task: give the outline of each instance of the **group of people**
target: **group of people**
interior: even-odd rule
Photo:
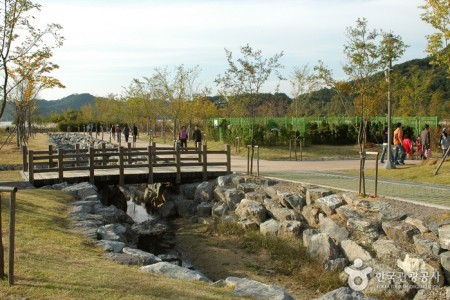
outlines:
[[[120,144],[122,134],[122,132],[125,138],[125,142],[128,143],[129,137],[131,131],[133,138],[133,143],[135,143],[137,139],[138,135],[138,129],[136,125],[133,125],[131,129],[130,128],[127,124],[125,126],[121,127],[121,126],[117,124],[118,125],[111,125],[111,129],[110,130],[113,138],[115,141],[117,136],[117,140]]]
[[[417,149],[417,156],[424,160],[431,156],[431,142],[430,129],[428,124],[425,124],[424,129],[420,133],[415,143],[408,134],[404,134],[401,123],[397,123],[397,126],[393,136],[394,153],[390,160],[397,164],[405,164],[404,161],[407,157],[411,158],[415,152],[414,147]],[[447,150],[450,146],[450,137],[447,132],[447,128],[443,128],[439,143],[442,149],[442,158],[447,152]],[[381,163],[384,163],[384,159],[389,145],[388,136],[388,128],[385,127],[383,137],[383,148],[381,158]]]
[[[187,147],[187,142],[189,134],[188,133],[185,126],[182,126],[180,131],[179,134],[179,142],[181,147]],[[197,147],[198,143],[201,143],[202,141],[202,135],[201,131],[198,127],[198,125],[195,125],[195,127],[194,131],[192,135],[192,139],[194,142],[195,147]]]

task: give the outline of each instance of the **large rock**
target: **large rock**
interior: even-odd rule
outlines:
[[[303,226],[301,222],[299,221],[283,221],[279,223],[278,233],[278,237],[279,236],[283,238],[297,238],[301,236],[302,232],[302,230],[301,232]]]
[[[175,206],[178,216],[183,217],[189,216],[193,214],[195,210],[195,205],[194,201],[190,200],[176,200],[175,202]]]
[[[388,237],[390,239],[397,242],[403,242],[412,243],[413,241],[413,236],[417,234],[419,234],[419,230],[415,227],[406,223],[398,221],[390,221],[386,222],[382,222],[382,228],[385,233]]]
[[[124,242],[105,240],[101,240],[97,242],[97,245],[105,251],[108,252],[112,252],[117,253],[122,252],[122,250],[125,246],[126,245]]]
[[[322,188],[309,188],[311,189],[307,189],[306,196],[306,201],[307,205],[311,205],[314,204],[317,199],[333,194],[332,193],[330,190]]]
[[[197,206],[196,211],[197,209],[197,215],[200,217],[210,217],[212,213],[212,206],[214,205],[208,202],[203,202],[198,205]]]
[[[274,219],[270,219],[260,224],[260,230],[261,234],[266,235],[277,235],[279,227],[279,223],[275,220]]]
[[[380,239],[376,241],[371,245],[376,253],[377,258],[381,260],[395,259],[401,256],[402,250],[398,247],[397,247],[395,242],[391,240],[387,239]]]
[[[331,195],[317,199],[315,202],[315,206],[321,209],[328,216],[332,215],[332,214],[336,213],[336,208],[345,204],[343,200],[336,194],[331,194]]]
[[[291,209],[279,207],[270,207],[272,208],[268,208],[268,214],[273,218],[279,221],[293,220],[297,221],[301,221],[302,219],[301,215],[298,214],[298,213]]]
[[[372,259],[372,257],[369,252],[360,246],[360,245],[355,242],[351,240],[345,240],[340,243],[340,245],[342,250],[344,254],[349,261],[354,261],[357,259],[359,259],[363,261],[368,261]]]
[[[94,213],[102,216],[104,224],[124,223],[128,223],[130,224],[134,223],[134,222],[130,216],[126,214],[126,212],[120,209],[119,209],[113,205],[107,207],[100,205],[94,207]]]
[[[325,233],[320,233],[315,235],[311,236],[307,249],[307,253],[313,258],[322,261],[336,259],[339,255],[339,249],[329,235]]]
[[[159,215],[165,218],[174,216],[177,214],[177,210],[174,201],[166,201],[166,202],[162,204],[162,206],[158,208],[158,211],[157,211]]]
[[[450,224],[445,224],[447,225],[443,225],[438,228],[438,233],[439,237],[440,245],[443,249],[450,250]]]
[[[367,297],[362,293],[358,291],[355,291],[348,287],[342,287],[335,290],[331,291],[320,297],[314,299],[319,300],[376,300],[376,298]]]
[[[63,189],[63,191],[69,192],[75,195],[79,199],[83,199],[88,196],[95,195],[97,195],[98,190],[96,186],[92,184],[87,182],[82,182],[84,183],[80,183],[69,186]]]
[[[306,197],[301,195],[288,193],[281,193],[283,194],[279,194],[280,203],[285,207],[296,210],[297,211],[301,211],[306,204]]]
[[[450,284],[450,251],[445,251],[447,252],[444,252],[439,255],[442,268],[444,272],[445,277],[447,284]]]
[[[236,175],[234,175],[230,174],[232,175],[219,176],[217,179],[217,183],[219,187],[229,187],[233,186],[233,177]]]
[[[336,213],[345,221],[346,221],[351,218],[360,219],[362,218],[362,214],[353,206],[349,205],[344,205],[336,208]]]
[[[114,241],[122,242],[127,243],[126,235],[127,229],[126,227],[121,224],[107,224],[109,225],[105,225],[98,228],[97,233],[100,238],[100,239]]]
[[[240,297],[250,297],[255,299],[276,300],[288,300],[295,299],[287,294],[285,290],[279,287],[272,285],[268,285],[252,280],[246,278],[230,277],[225,278],[225,283],[227,286],[234,287],[233,295]]]
[[[225,201],[227,204],[230,210],[235,210],[237,204],[239,204],[241,200],[245,198],[245,194],[244,191],[237,189],[229,189],[224,192],[225,197]]]
[[[317,228],[319,224],[319,214],[320,210],[316,208],[311,205],[306,205],[308,206],[305,206],[302,213],[306,220],[308,224],[312,227],[313,227]]]
[[[430,232],[430,230],[425,224],[422,220],[413,218],[412,217],[408,217],[403,221],[406,223],[414,226],[419,229],[419,230],[422,234],[425,233]]]
[[[419,254],[432,255],[438,255],[440,250],[440,247],[438,241],[434,241],[426,238],[419,234],[413,236],[414,246],[415,244],[416,249]]]
[[[195,194],[199,183],[192,183],[188,184],[184,184],[180,186],[181,192],[185,199],[192,200],[196,199],[195,198]]]
[[[435,285],[439,286],[443,286],[445,280],[444,275],[441,270],[439,258],[430,256],[428,257],[418,257],[407,253],[404,260],[397,259],[397,266],[404,271],[407,275],[415,277],[416,283],[417,285],[428,289]],[[413,283],[415,281],[412,279]]]
[[[228,210],[228,205],[225,203],[223,203],[215,202],[212,208],[212,216],[215,217],[219,217],[219,218],[223,216],[227,213],[229,209]]]
[[[159,262],[157,263],[146,266],[141,267],[140,270],[146,272],[160,274],[164,275],[168,277],[177,279],[195,281],[211,282],[212,281],[200,272],[181,267],[167,262]]]
[[[302,234],[303,234],[303,245],[304,247],[308,247],[309,244],[312,236],[319,234],[321,232],[317,229],[308,229],[304,230]]]
[[[215,184],[214,183],[205,181],[205,182],[200,183],[197,187],[195,192],[194,199],[195,203],[208,202],[210,202],[213,198],[213,194],[215,186]]]
[[[235,212],[236,215],[240,218],[245,219],[243,218],[248,218],[256,220],[258,224],[259,224],[265,221],[267,216],[265,207],[259,202],[251,200],[243,199],[237,206]]]
[[[344,227],[340,226],[337,224],[331,219],[326,217],[322,217],[322,215],[319,216],[320,226],[320,231],[326,233],[338,243],[343,240],[347,239],[349,237],[349,233],[347,229]]]
[[[139,249],[136,249],[128,247],[124,247],[122,251],[124,253],[135,257],[140,261],[142,265],[148,265],[163,261],[158,257],[151,253],[146,252]]]

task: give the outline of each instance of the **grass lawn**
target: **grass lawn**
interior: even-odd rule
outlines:
[[[181,281],[147,273],[140,272],[138,266],[123,266],[100,257],[103,251],[90,240],[72,230],[70,221],[67,217],[69,210],[68,203],[74,200],[71,196],[60,191],[36,189],[32,190],[19,190],[16,195],[15,278],[15,286],[8,287],[8,280],[0,280],[0,299],[230,299],[230,289],[216,288],[204,283]],[[7,254],[8,248],[9,193],[2,193],[1,198],[6,267],[4,271],[8,270]],[[21,151],[13,144],[7,144],[0,152],[0,164],[21,163]],[[30,149],[46,149],[48,142],[46,135],[39,135],[30,141]],[[20,180],[19,171],[0,171],[0,180]],[[0,138],[4,141],[4,134]]]

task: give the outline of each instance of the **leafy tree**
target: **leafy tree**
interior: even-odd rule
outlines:
[[[299,68],[295,67],[291,76],[290,83],[292,90],[291,95],[292,93],[293,100],[289,108],[289,112],[291,116],[298,117],[306,115],[304,110],[307,103],[311,96],[311,92],[318,90],[319,86],[320,88],[319,82],[312,72],[308,65],[305,65]]]
[[[40,11],[41,6],[28,0],[1,0],[0,18],[2,21],[0,28],[0,69],[2,73],[0,88],[0,117],[3,115],[9,94],[23,81],[28,80],[27,75],[40,69],[33,68],[25,72],[16,73],[13,83],[10,79],[13,71],[17,65],[24,61],[25,57],[32,58],[36,56],[34,55],[51,57],[51,49],[62,46],[64,40],[59,34],[61,26],[57,24],[48,24],[44,29],[40,29],[34,26],[35,17],[35,13]],[[52,37],[50,39],[46,38],[48,36]]]
[[[283,68],[279,61],[283,55],[283,51],[269,58],[263,58],[261,50],[253,50],[248,44],[240,48],[242,57],[234,61],[232,52],[226,49],[225,51],[228,64],[228,68],[223,75],[218,75],[215,82],[227,100],[229,95],[241,101],[236,104],[245,109],[241,111],[248,111],[247,116],[251,118],[251,133],[250,142],[252,146],[251,157],[253,162],[254,147],[255,143],[255,126],[256,108],[260,101],[260,92],[265,83],[270,79],[274,74],[279,81],[284,79],[279,73],[279,69]],[[252,172],[253,165],[251,162],[250,172]]]
[[[434,0],[425,0],[425,4],[419,7],[425,11],[421,15],[421,19],[429,24],[438,31],[427,36],[428,44],[426,50],[429,53],[434,57],[431,63],[443,66],[450,74],[450,53],[447,48],[450,38],[450,1]]]

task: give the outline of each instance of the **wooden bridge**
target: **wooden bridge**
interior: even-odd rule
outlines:
[[[23,149],[23,176],[32,184],[37,187],[64,182],[72,183],[89,182],[99,185],[126,184],[165,182],[182,183],[203,181],[231,173],[231,157],[230,146],[226,145],[225,151],[215,151],[207,150],[207,145],[199,144],[199,148],[159,147],[154,143],[147,147],[138,147],[132,148],[130,143],[125,147],[106,148],[105,143],[102,143],[102,147],[97,149],[93,147],[81,150],[78,143],[73,150],[54,149],[50,144],[48,150],[38,151]]]

